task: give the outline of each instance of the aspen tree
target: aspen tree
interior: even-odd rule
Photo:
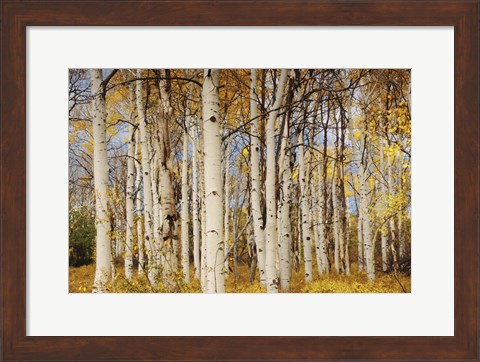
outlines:
[[[156,256],[153,241],[153,210],[152,187],[150,156],[148,141],[148,135],[144,104],[142,92],[142,80],[136,80],[136,95],[137,109],[139,121],[139,134],[142,158],[141,162],[143,174],[143,188],[144,218],[145,244],[146,252],[148,259],[147,273],[148,279],[151,285],[155,285],[159,266],[154,262]],[[141,70],[137,69],[137,78],[141,78]]]
[[[368,121],[368,117],[365,111],[367,107],[363,106],[362,120],[360,120],[360,141],[359,156],[360,156],[358,172],[360,185],[359,189],[359,210],[361,210],[361,223],[365,263],[365,267],[368,279],[373,281],[375,278],[375,241],[372,236],[372,221],[369,200],[370,188],[368,184],[370,163],[369,148],[371,137],[369,134]],[[363,94],[362,104],[369,104],[370,99],[377,87],[377,81]]]
[[[327,253],[327,245],[328,241],[327,236],[327,229],[326,220],[327,208],[326,195],[327,191],[326,166],[326,157],[323,152],[322,155],[323,155],[319,161],[318,168],[318,172],[320,183],[318,193],[319,206],[318,209],[318,234],[316,250],[317,252],[317,267],[319,275],[329,273],[329,265]]]
[[[94,150],[93,161],[95,193],[95,215],[96,237],[96,263],[95,278],[93,288],[93,293],[102,293],[107,292],[106,285],[109,281],[111,277],[111,268],[112,258],[111,254],[110,223],[107,206],[108,178],[109,169],[107,159],[106,122],[106,116],[105,96],[103,88],[103,78],[101,69],[91,69],[90,73],[91,79],[93,117],[93,130]]]
[[[382,269],[385,273],[388,269],[388,235],[387,226],[383,225],[380,231],[381,235],[381,249],[382,265]],[[386,209],[387,203],[386,199],[388,195],[387,196],[388,189],[385,185],[386,180],[381,178],[379,190],[384,202],[380,204],[382,211]],[[387,162],[385,162],[384,149],[384,144],[383,139],[380,139],[379,146],[380,168],[384,175],[387,168]],[[380,128],[383,126],[380,122]]]
[[[277,293],[279,284],[276,270],[276,260],[277,250],[276,246],[278,241],[277,236],[277,215],[276,184],[276,168],[275,145],[275,125],[278,114],[283,101],[283,96],[288,73],[288,69],[282,69],[277,86],[273,108],[270,113],[267,121],[266,130],[266,145],[267,149],[266,166],[266,179],[265,183],[266,193],[267,212],[266,229],[266,280],[268,293]]]
[[[136,216],[137,238],[138,262],[138,274],[141,275],[144,273],[145,262],[144,259],[144,246],[143,237],[142,214],[142,202],[140,188],[141,190],[142,171],[140,159],[141,159],[140,152],[139,136],[139,132],[137,130],[135,133],[135,171],[136,175],[135,182],[135,190]]]
[[[178,259],[178,245],[176,245],[177,235],[177,227],[176,229],[177,215],[173,186],[173,164],[169,133],[169,123],[172,117],[173,110],[170,103],[169,92],[166,79],[160,79],[158,83],[159,95],[159,112],[157,121],[158,143],[158,154],[157,158],[159,166],[159,179],[161,218],[160,222],[162,239],[161,252],[161,262],[164,284],[171,288],[173,287],[172,273],[177,269]],[[166,69],[164,78],[168,78],[169,73]]]
[[[250,173],[251,179],[251,204],[253,223],[253,229],[257,255],[257,262],[259,270],[260,284],[266,284],[265,263],[265,238],[264,221],[261,206],[261,187],[260,164],[260,142],[258,128],[257,84],[257,69],[250,69],[250,118],[252,119],[250,141],[250,151],[251,169]]]
[[[205,162],[204,158],[205,154],[204,149],[204,133],[203,118],[199,118],[199,149],[201,150],[199,154],[199,185],[200,189],[199,193],[200,201],[200,211],[201,243],[200,247],[201,251],[200,265],[201,271],[201,288],[203,292],[207,292],[207,257],[206,228],[206,216],[205,193],[205,171],[204,166]]]
[[[279,175],[280,183],[279,218],[280,222],[279,233],[279,256],[280,278],[280,288],[284,291],[289,291],[290,287],[291,269],[291,245],[292,241],[291,232],[290,207],[292,182],[291,163],[290,125],[290,113],[285,119],[281,141],[280,155],[279,160],[280,170]]]
[[[318,192],[318,198],[319,202],[318,209],[318,233],[316,249],[317,253],[317,267],[319,275],[329,273],[329,264],[327,252],[328,239],[327,216],[327,194],[328,190],[327,185],[327,140],[328,118],[324,121],[323,110],[321,107],[320,113],[323,132],[323,142],[320,157],[318,164],[319,185]]]
[[[375,280],[374,240],[372,238],[372,230],[368,196],[370,192],[368,182],[368,156],[367,133],[363,130],[360,144],[361,156],[359,167],[359,181],[360,185],[359,198],[359,209],[361,209],[361,223],[364,253],[367,276],[370,280]],[[366,121],[365,119],[362,123],[363,127]]]
[[[153,215],[152,219],[153,223],[153,238],[154,242],[153,245],[154,253],[152,262],[158,267],[155,269],[159,269],[161,264],[160,255],[162,240],[161,222],[162,216],[162,211],[160,205],[160,193],[161,191],[159,187],[160,170],[159,165],[159,149],[158,136],[153,126],[148,138],[148,146],[150,158],[150,169],[153,207]]]
[[[219,75],[220,71],[217,69],[205,69],[202,93],[203,113],[204,145],[204,166],[205,188],[206,232],[206,262],[207,272],[206,291],[209,293],[225,293],[224,249],[223,220],[223,197],[221,156],[221,144],[218,89],[219,85]]]
[[[134,164],[135,150],[134,123],[134,117],[132,117],[128,126],[127,174],[126,203],[126,243],[124,264],[125,272],[125,279],[130,280],[133,276],[133,228],[135,227],[134,220],[134,200],[135,196],[134,192],[135,188],[135,168]],[[135,104],[134,86],[132,82],[130,86],[130,103]]]
[[[340,111],[339,141],[337,171],[338,175],[337,180],[337,195],[339,202],[340,209],[339,210],[339,226],[340,240],[339,238],[341,268],[342,272],[349,276],[350,272],[349,245],[347,235],[347,209],[344,178],[345,176],[344,166],[345,154],[345,141],[346,117],[344,113]]]
[[[223,158],[224,162],[224,249],[225,253],[228,250],[229,246],[228,244],[230,232],[229,224],[230,212],[230,169],[230,143],[231,143],[230,139],[227,139],[226,144],[225,157]],[[225,257],[224,266],[225,277],[228,277],[229,271],[229,256]]]
[[[304,276],[305,282],[311,282],[313,279],[312,264],[312,240],[308,214],[310,213],[309,200],[309,182],[308,178],[309,178],[306,165],[308,162],[309,157],[305,156],[304,137],[304,131],[302,125],[298,137],[298,149],[299,171],[299,181],[301,196],[300,202],[301,216],[301,223],[304,258]]]
[[[201,237],[200,216],[199,189],[198,160],[200,151],[199,150],[197,136],[197,126],[193,117],[191,117],[191,127],[190,129],[192,141],[192,212],[193,234],[193,249],[194,271],[194,276],[196,280],[200,279],[200,241]]]
[[[182,265],[183,275],[185,283],[190,283],[189,266],[189,207],[188,192],[189,188],[188,181],[188,153],[189,141],[187,125],[189,123],[189,119],[188,119],[185,126],[186,128],[183,134],[183,143],[182,166],[182,189],[181,212],[181,224],[182,258]]]
[[[360,150],[361,146],[359,141],[358,143],[354,135],[355,135],[354,120],[352,116],[352,112],[351,99],[347,100],[347,113],[349,114],[350,118],[348,133],[352,149],[352,163],[357,170],[360,170],[361,156]],[[358,251],[358,258],[357,262],[359,271],[363,271],[365,267],[364,247],[363,228],[363,215],[364,211],[361,207],[360,202],[360,194],[357,201],[357,210],[358,214],[357,229]],[[358,132],[361,138],[363,136],[361,133],[361,127]],[[352,172],[352,184],[354,184],[354,177]]]

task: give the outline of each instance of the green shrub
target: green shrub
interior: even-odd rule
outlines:
[[[93,262],[94,258],[96,232],[95,227],[95,221],[92,215],[85,209],[80,209],[76,210],[70,210],[69,229],[69,266],[78,266],[87,265]]]

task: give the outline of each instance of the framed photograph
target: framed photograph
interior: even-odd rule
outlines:
[[[71,2],[39,1],[31,2],[4,1],[2,5],[1,154],[1,240],[2,360],[445,360],[478,361],[479,211],[478,49],[479,1],[256,2],[171,1]]]

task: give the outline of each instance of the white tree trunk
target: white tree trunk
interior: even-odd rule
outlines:
[[[286,118],[281,142],[281,145],[279,161],[280,171],[279,177],[281,185],[280,190],[279,221],[279,258],[280,280],[280,286],[281,290],[288,292],[290,288],[291,268],[291,246],[292,242],[290,214],[291,192],[292,187],[291,158],[290,129],[289,120]]]
[[[188,193],[189,189],[188,180],[188,148],[189,144],[188,129],[185,129],[183,137],[182,182],[182,190],[181,213],[181,225],[182,257],[182,269],[185,283],[190,283],[189,260],[189,206]],[[186,128],[190,122],[190,117],[187,117]]]
[[[370,191],[368,186],[367,157],[366,149],[362,154],[364,155],[360,164],[359,169],[360,190],[359,201],[359,209],[361,209],[362,231],[363,245],[365,260],[365,264],[367,276],[370,280],[375,280],[374,242],[372,238],[371,221],[368,199],[368,195]],[[362,143],[362,150],[366,146],[364,140]]]
[[[96,243],[96,265],[95,278],[92,292],[97,293],[107,292],[106,285],[109,281],[111,277],[111,268],[112,258],[111,254],[110,223],[107,207],[108,200],[107,196],[109,167],[108,168],[106,133],[106,112],[105,99],[103,89],[103,78],[101,69],[91,69],[91,85],[93,100],[93,111],[94,115],[93,124],[94,155],[93,159],[94,167],[95,207]]]
[[[135,176],[135,167],[134,163],[135,151],[134,124],[134,117],[131,117],[130,123],[128,126],[128,139],[127,162],[127,175],[126,198],[126,243],[124,264],[125,272],[125,277],[127,280],[131,280],[133,276],[133,253],[134,237],[133,232],[135,225],[134,220]],[[133,82],[130,87],[130,99],[131,103],[135,104],[135,98],[133,84]]]
[[[346,205],[344,193],[343,172],[343,167],[340,160],[337,164],[336,177],[336,193],[335,197],[337,201],[337,205],[338,209],[337,211],[338,233],[339,261],[340,261],[339,270],[341,273],[348,274],[350,273],[349,265],[348,250],[348,243],[346,239],[347,234],[346,219],[345,215]],[[341,159],[341,154],[339,153],[336,157]]]
[[[207,291],[207,252],[206,229],[206,218],[205,193],[205,189],[204,182],[202,182],[201,185],[201,217],[201,258],[200,262],[201,266],[201,285],[202,291],[206,293]]]
[[[279,284],[276,270],[276,258],[277,250],[276,246],[278,242],[277,234],[276,187],[276,171],[275,148],[275,125],[279,110],[282,104],[284,91],[288,73],[288,69],[282,69],[277,87],[276,96],[273,108],[268,117],[266,128],[266,145],[267,149],[266,162],[266,197],[267,211],[266,234],[266,280],[268,293],[277,293]]]
[[[329,272],[329,267],[327,253],[327,241],[326,216],[326,211],[327,203],[325,199],[326,182],[328,181],[324,177],[324,172],[325,156],[322,157],[324,158],[319,160],[318,168],[319,178],[319,188],[318,197],[319,201],[318,220],[318,233],[316,249],[317,255],[317,266],[319,275],[321,275]]]
[[[200,244],[201,252],[200,262],[201,274],[201,289],[205,294],[207,290],[207,262],[206,231],[206,216],[205,193],[205,181],[204,158],[204,142],[203,119],[200,119],[199,122],[199,147],[200,151],[199,156],[199,164],[200,168],[199,181],[200,193],[199,191],[200,203],[200,216],[201,224],[200,222],[201,230],[201,246]]]
[[[368,184],[369,174],[369,147],[368,149],[369,141],[369,136],[367,126],[368,119],[366,114],[363,114],[363,118],[360,122],[360,132],[361,136],[359,152],[359,180],[360,184],[359,199],[359,209],[361,209],[362,232],[363,244],[363,249],[365,261],[365,267],[368,279],[372,281],[375,279],[375,241],[372,237],[372,229],[371,212],[368,197],[371,191]],[[376,82],[368,91],[363,100],[364,104],[368,103],[377,85]]]
[[[145,246],[148,259],[147,274],[149,281],[152,285],[156,285],[156,275],[158,268],[153,261],[155,259],[153,243],[153,211],[152,188],[150,170],[151,170],[149,152],[147,127],[143,100],[142,91],[142,80],[136,80],[136,95],[137,109],[139,121],[140,140],[142,159],[141,161],[143,174],[144,208],[144,214]],[[137,78],[141,78],[141,70],[137,69]]]
[[[256,246],[257,256],[257,261],[259,270],[260,284],[266,284],[265,263],[265,238],[264,221],[261,206],[260,161],[259,157],[260,141],[258,131],[258,114],[256,88],[257,88],[257,80],[256,69],[251,69],[250,84],[250,118],[253,119],[251,125],[250,147],[251,163],[251,207],[252,213],[254,238]]]
[[[399,245],[399,262],[403,264],[403,259],[405,256],[405,243],[404,238],[402,232],[402,213],[400,212],[397,218],[397,229]]]
[[[141,163],[137,160],[141,159],[139,143],[139,134],[138,130],[135,134],[135,158],[136,156],[135,164],[136,180],[135,178],[136,201],[136,216],[137,238],[138,264],[138,275],[143,275],[144,271],[144,245],[143,241],[142,210],[142,203],[140,189],[141,185],[142,173]]]
[[[310,211],[309,202],[309,193],[308,178],[309,176],[306,167],[306,161],[308,162],[309,156],[305,157],[304,142],[304,133],[302,128],[298,136],[299,179],[301,195],[300,205],[301,213],[302,238],[304,249],[304,276],[305,282],[311,282],[313,279],[312,264],[312,246],[311,233],[309,221],[309,215]]]
[[[347,275],[350,275],[350,266],[349,245],[349,241],[348,234],[349,236],[348,227],[349,223],[346,215],[347,211],[345,192],[345,187],[343,182],[344,176],[343,169],[341,174],[342,180],[341,185],[342,195],[342,199],[341,204],[342,202],[341,225],[341,236],[342,254],[341,252],[342,268],[343,272]]]
[[[362,272],[365,268],[365,256],[363,231],[364,215],[364,210],[362,209],[361,200],[362,198],[360,190],[357,202],[358,219],[357,224],[358,256],[358,270]],[[360,173],[362,154],[360,150],[362,146],[358,144],[354,136],[354,128],[353,119],[351,111],[351,103],[352,102],[348,101],[347,106],[347,112],[349,119],[349,127],[348,134],[349,138],[352,148],[352,162],[353,166],[359,170],[358,175],[359,183],[361,183],[361,176],[364,177]],[[354,184],[354,178],[352,173],[352,184]],[[360,127],[360,133],[363,138],[363,134],[361,133],[362,127]],[[363,141],[360,143],[363,144]]]
[[[333,216],[333,227],[334,249],[334,266],[336,271],[340,273],[340,267],[339,262],[340,252],[339,254],[340,249],[339,240],[340,236],[339,227],[339,207],[337,195],[336,174],[336,170],[337,168],[334,161],[334,167],[333,165],[334,172],[332,180],[332,192]]]
[[[357,203],[358,213],[357,229],[358,249],[358,267],[359,271],[364,271],[365,267],[365,262],[364,249],[363,244],[364,246],[363,237],[363,220],[362,211],[361,211],[359,202]]]
[[[390,239],[391,250],[396,250],[397,245],[396,230],[395,219],[394,217],[390,217],[389,221]],[[388,178],[388,194],[394,196],[394,182],[393,178],[394,166],[394,161],[389,161],[388,166],[388,173],[387,171]]]
[[[233,201],[237,212],[232,213],[232,243],[230,252],[232,253],[233,264],[233,268],[234,280],[237,281],[238,279],[238,270],[237,247],[237,242],[239,237],[238,228],[239,221],[241,213],[241,207],[238,201],[241,184],[239,181],[233,191],[233,198],[232,203]],[[228,264],[227,267],[228,270]],[[229,270],[226,271],[229,272]]]
[[[397,219],[397,223],[398,227],[397,227],[399,246],[399,259],[400,263],[403,263],[403,260],[405,256],[406,251],[405,248],[405,238],[403,237],[402,230],[402,226],[403,222],[402,215],[404,215],[402,211],[401,210],[398,214]],[[398,167],[398,179],[400,183],[400,191],[402,188],[402,172],[403,168],[402,167]]]
[[[367,277],[371,280],[375,280],[374,240],[372,239],[371,218],[370,213],[368,196],[370,192],[368,184],[368,160],[367,135],[365,132],[365,127],[364,123],[367,120],[362,120],[360,126],[361,139],[360,144],[358,167],[358,174],[360,186],[358,206],[359,212],[359,217],[361,225],[363,246],[364,265],[367,273]]]
[[[343,120],[336,117],[335,110],[333,113],[333,118],[335,121],[335,141],[334,145],[335,149],[335,161],[333,166],[332,191],[334,225],[335,253],[335,266],[338,272],[348,274],[350,273],[348,255],[348,243],[346,240],[347,233],[346,222],[346,206],[344,184],[343,157],[344,141]]]
[[[230,141],[231,140],[227,139],[227,144],[225,154],[224,163],[224,226],[224,250],[225,252],[229,250],[228,242],[230,237],[229,219],[230,215],[230,179],[229,172],[230,166],[229,162],[230,150]],[[229,256],[225,256],[224,269],[225,277],[228,277],[229,271]]]
[[[207,293],[225,293],[224,253],[223,237],[223,207],[222,203],[223,199],[221,156],[221,144],[218,89],[219,83],[219,70],[215,69],[204,69],[204,80],[202,92],[204,139],[205,204],[206,210],[206,247],[207,279]]]
[[[200,223],[200,210],[198,186],[199,186],[198,165],[199,152],[196,129],[197,127],[192,117],[191,119],[192,123],[191,125],[192,151],[192,211],[193,233],[193,248],[194,270],[194,276],[196,280],[200,279],[200,234],[201,230]]]
[[[154,131],[153,133],[148,139],[149,159],[151,160],[150,165],[150,171],[152,191],[153,211],[153,240],[154,238],[153,249],[154,256],[152,265],[156,265],[155,273],[158,274],[160,263],[160,248],[162,243],[161,220],[160,198],[161,198],[159,187],[159,176],[160,174],[158,157],[159,151],[158,139]]]
[[[157,124],[158,132],[158,154],[157,158],[159,166],[159,192],[161,196],[160,205],[161,211],[160,220],[162,241],[161,250],[161,264],[162,268],[164,285],[173,288],[174,284],[172,273],[178,268],[178,241],[176,236],[177,232],[177,216],[173,186],[173,162],[171,152],[169,133],[169,124],[173,113],[165,80],[160,80],[158,86],[160,95],[159,100],[160,111]]]
[[[316,223],[316,211],[317,205],[314,204],[315,190],[315,183],[313,179],[314,169],[313,164],[314,166],[315,159],[311,149],[308,149],[308,162],[306,163],[307,169],[307,178],[308,182],[306,186],[308,191],[308,203],[310,212],[308,212],[308,222],[311,239],[310,240],[310,249],[312,264],[312,268],[311,275],[313,281],[313,250],[317,244],[317,237],[318,233],[315,231],[317,230]],[[309,141],[309,145],[314,146],[314,127],[312,127],[310,132]]]
[[[380,232],[381,232],[381,247],[382,265],[382,269],[385,273],[388,269],[388,237],[387,226],[384,224]],[[380,191],[381,197],[384,201],[378,205],[381,207],[383,215],[385,215],[385,211],[387,208],[388,199],[387,194],[388,190],[385,186],[385,180],[380,180]],[[385,175],[386,167],[384,156],[384,142],[380,139],[380,168],[382,171],[383,175]],[[383,222],[383,220],[380,221]]]
[[[315,175],[319,170],[318,166],[321,162],[319,158],[317,158],[318,154],[311,154],[311,178],[310,187],[311,209],[309,217],[310,218],[309,222],[312,227],[312,248],[314,248],[317,267],[319,274],[323,267],[323,261],[321,257],[320,249],[320,245],[319,208],[319,193],[316,191],[321,184],[321,175],[319,172],[318,175],[317,182],[315,182]],[[311,139],[311,145],[315,146],[314,139]],[[315,132],[312,128],[312,134]],[[314,166],[317,165],[317,168]]]

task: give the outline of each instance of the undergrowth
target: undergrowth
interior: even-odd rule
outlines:
[[[351,275],[341,275],[337,273],[333,273],[316,277],[313,282],[305,283],[302,270],[292,272],[290,288],[290,293],[399,293],[411,291],[411,281],[410,276],[401,274],[396,277],[391,273],[376,272],[376,281],[370,282],[364,273],[359,273],[353,264]],[[136,271],[131,281],[125,280],[123,269],[119,264],[115,271],[115,277],[108,286],[108,291],[114,293],[150,293],[155,292],[159,293],[166,292],[201,293],[200,281],[193,278],[193,267],[191,271],[191,281],[188,285],[182,281],[181,273],[175,276],[175,282],[173,287],[166,288],[160,283],[155,289],[150,285],[145,275],[138,275]],[[70,267],[69,288],[69,293],[91,293],[95,272],[95,264],[78,267]],[[266,288],[257,281],[249,283],[248,267],[240,264],[236,280],[232,272],[227,279],[226,291],[230,293],[266,293]]]

